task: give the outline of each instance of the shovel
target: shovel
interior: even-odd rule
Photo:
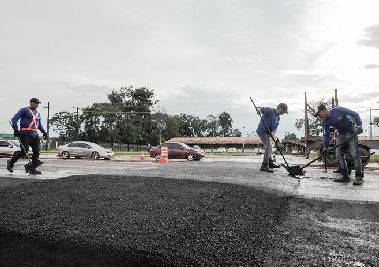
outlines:
[[[311,165],[311,164],[325,156],[325,163],[326,161],[326,153],[321,153],[321,155],[304,165],[302,166],[298,165],[292,166],[285,166],[283,163],[282,165],[288,172],[290,176],[295,177],[299,175],[301,176],[305,174],[305,172],[303,169]],[[340,143],[331,149],[331,151],[333,151],[337,148],[345,144],[354,137],[357,136],[357,133],[356,133],[344,141]]]
[[[277,143],[278,142],[273,136],[271,131],[266,122],[258,110],[258,109],[254,102],[252,98],[250,96],[250,99],[254,106],[256,110],[259,114],[261,119],[263,122],[267,130],[268,131],[271,138],[273,140],[275,145],[277,149],[280,153],[283,159],[286,164],[286,166],[282,164],[282,166],[283,166],[287,169],[291,168],[288,164],[288,163],[285,158],[280,148]]]

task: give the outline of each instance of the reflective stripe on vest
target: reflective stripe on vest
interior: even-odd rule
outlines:
[[[37,126],[38,110],[36,114],[35,115],[29,107],[28,109],[30,112],[32,116],[32,120],[29,125],[28,128],[20,128],[21,131],[37,131]],[[33,127],[34,125],[34,129]]]

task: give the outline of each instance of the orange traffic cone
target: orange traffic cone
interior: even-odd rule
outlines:
[[[159,159],[158,163],[169,163],[168,156],[168,148],[166,146],[162,146],[161,149],[160,159]]]
[[[144,153],[145,152],[141,151],[140,156],[140,161],[144,161]]]

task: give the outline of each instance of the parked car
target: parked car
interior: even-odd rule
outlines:
[[[220,148],[217,148],[216,152],[227,152],[226,148],[222,147],[218,147]]]
[[[165,142],[160,146],[152,147],[149,152],[151,158],[155,158],[157,161],[160,159],[161,149],[162,146],[166,146],[168,149],[168,158],[171,159],[186,159],[190,161],[193,160],[199,160],[205,156],[205,155],[204,151],[197,149],[192,148],[187,145],[183,143],[175,142]]]
[[[14,153],[21,150],[19,141],[17,140],[0,140],[0,156],[3,157],[11,157],[15,154]]]
[[[236,153],[237,151],[237,149],[233,147],[232,148],[228,148],[227,151],[229,153]]]
[[[58,156],[63,158],[64,159],[69,159],[70,157],[74,157],[78,159],[82,158],[82,157],[86,158],[99,159],[101,158],[108,159],[112,158],[114,156],[114,152],[110,149],[108,149],[104,148],[97,144],[89,142],[83,141],[75,141],[65,145],[59,146],[58,149]]]

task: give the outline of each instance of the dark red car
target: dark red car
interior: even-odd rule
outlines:
[[[168,149],[168,158],[171,159],[186,159],[191,161],[192,160],[199,160],[206,155],[205,154],[202,150],[201,150],[189,147],[189,146],[183,143],[175,142],[166,142],[162,144],[161,145],[161,146],[153,147],[149,150],[150,157],[154,158],[158,161],[160,158],[161,151],[161,147],[162,146],[166,146]]]

